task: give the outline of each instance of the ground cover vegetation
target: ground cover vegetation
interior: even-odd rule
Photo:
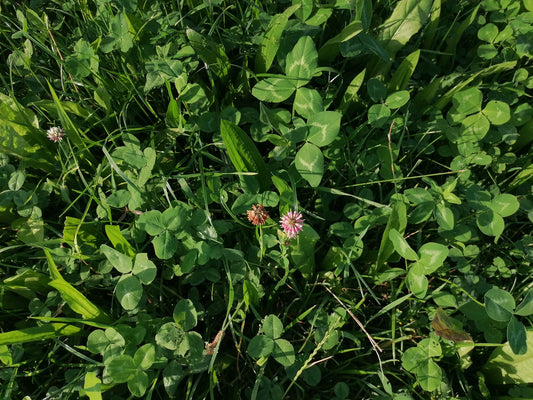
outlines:
[[[295,0],[291,1],[1,0],[0,5],[0,394],[3,399],[169,399],[496,399],[533,398],[533,338],[533,249],[532,144],[533,136],[533,0]]]

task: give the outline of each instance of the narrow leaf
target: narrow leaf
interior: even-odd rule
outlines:
[[[389,237],[392,242],[394,246],[395,251],[399,254],[404,258],[411,261],[418,261],[418,256],[414,250],[410,246],[400,233],[395,229],[391,228],[389,232]]]
[[[391,15],[383,24],[383,28],[377,37],[382,41],[385,48],[392,56],[408,42],[412,36],[418,32],[428,19],[433,0],[402,0],[396,3],[396,7]]]
[[[456,25],[452,31],[451,29],[451,34],[447,42],[447,47],[444,54],[456,54],[456,47],[460,41],[461,38],[465,30],[471,25],[472,25],[476,18],[480,5],[477,5],[467,17],[457,26]],[[441,61],[447,60],[444,57]]]
[[[354,104],[356,103],[359,98],[358,94],[357,94],[359,90],[363,83],[366,71],[364,68],[359,74],[355,76],[346,89],[339,107],[340,111],[344,113]]]
[[[121,253],[126,255],[132,259],[136,253],[133,247],[125,238],[122,234],[118,225],[105,225],[105,231],[109,239],[115,248]]]
[[[242,129],[232,122],[221,119],[220,127],[221,135],[231,161],[238,172],[253,172],[257,173],[257,177],[261,186],[262,190],[267,190],[270,184],[267,168],[262,157],[254,143]]]
[[[60,292],[61,296],[67,303],[73,311],[83,316],[83,318],[93,320],[102,320],[103,314],[101,311],[80,292],[62,278],[49,282],[49,285]]]
[[[262,73],[267,72],[271,65],[279,48],[281,36],[285,28],[290,17],[300,6],[299,4],[295,4],[284,11],[283,13],[273,16],[268,26],[257,53],[255,60],[255,73]]]
[[[86,298],[83,294],[76,289],[61,276],[56,265],[47,249],[43,249],[48,261],[50,273],[53,280],[48,284],[58,290],[63,298],[74,312],[82,315],[86,319],[106,323],[110,322],[109,316]]]
[[[329,40],[319,49],[318,54],[319,60],[323,63],[327,63],[331,61],[336,57],[339,52],[339,45],[344,42],[347,41],[363,31],[363,23],[359,20],[354,20],[348,25],[337,35]]]
[[[86,143],[90,143],[90,141],[86,135],[79,131],[78,127],[71,119],[64,108],[63,103],[59,99],[52,85],[47,81],[51,96],[54,101],[61,124],[62,127],[65,131],[66,135],[70,141],[80,149],[82,157],[94,163],[95,159]]]
[[[191,45],[199,57],[210,69],[217,76],[222,79],[227,78],[230,67],[230,61],[223,48],[222,45],[215,43],[208,38],[190,28],[186,28],[186,33]]]
[[[403,59],[397,70],[395,71],[390,80],[388,86],[389,91],[397,91],[406,89],[411,77],[415,70],[419,59],[420,54],[420,50],[416,50]]]
[[[81,332],[81,328],[73,325],[58,323],[54,323],[50,324],[46,324],[38,327],[23,328],[23,329],[0,333],[0,345],[11,345],[43,340],[56,338],[56,337],[76,335]]]
[[[394,246],[389,237],[390,230],[394,229],[403,236],[407,223],[407,211],[406,204],[402,201],[396,200],[393,205],[391,213],[386,227],[382,237],[377,259],[374,269],[377,272],[381,272],[380,271],[388,259],[394,252]]]

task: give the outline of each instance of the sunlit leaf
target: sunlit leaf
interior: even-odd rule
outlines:
[[[378,36],[385,48],[392,56],[409,41],[412,36],[417,33],[427,20],[431,9],[432,0],[402,0],[397,2],[391,16],[383,23],[383,27]]]
[[[414,250],[410,246],[400,233],[395,229],[391,228],[389,232],[389,237],[392,242],[394,246],[395,251],[399,254],[404,258],[408,260],[414,261],[418,260],[418,256]]]
[[[268,78],[257,83],[252,89],[252,94],[261,101],[276,103],[278,103],[288,99],[293,94],[296,89],[296,82],[283,76],[282,77]]]
[[[514,353],[509,343],[505,343],[502,347],[497,347],[492,353],[488,361],[483,368],[483,371],[493,384],[508,384],[512,386],[522,384],[529,384],[533,383],[533,376],[531,372],[533,369],[533,352],[530,351],[524,354],[518,355]],[[529,349],[533,348],[533,330],[526,330],[526,342]]]
[[[310,116],[307,122],[309,129],[309,133],[308,140],[317,146],[321,147],[326,146],[333,142],[339,133],[341,120],[342,115],[340,113],[331,111],[321,111]]]
[[[284,339],[278,339],[274,341],[274,347],[272,353],[273,358],[282,365],[286,367],[292,365],[295,361],[295,356],[294,349],[291,343]]]

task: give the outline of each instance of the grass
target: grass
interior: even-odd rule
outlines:
[[[293,2],[218,1],[66,1],[33,1],[20,6],[1,1],[0,133],[0,397],[7,399],[130,398],[241,399],[435,399],[530,398],[532,382],[526,363],[531,360],[533,300],[531,283],[533,200],[531,196],[532,156],[531,2],[443,2],[436,0]],[[278,220],[291,209],[300,212],[305,223],[296,238],[288,238]],[[257,226],[249,222],[246,212],[261,203],[270,217]],[[56,126],[65,132],[60,142],[49,141],[46,130]]]

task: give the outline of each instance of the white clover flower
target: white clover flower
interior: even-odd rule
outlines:
[[[64,130],[60,127],[51,127],[51,128],[47,130],[47,135],[48,139],[54,142],[58,142],[63,140],[63,136],[65,135]]]

